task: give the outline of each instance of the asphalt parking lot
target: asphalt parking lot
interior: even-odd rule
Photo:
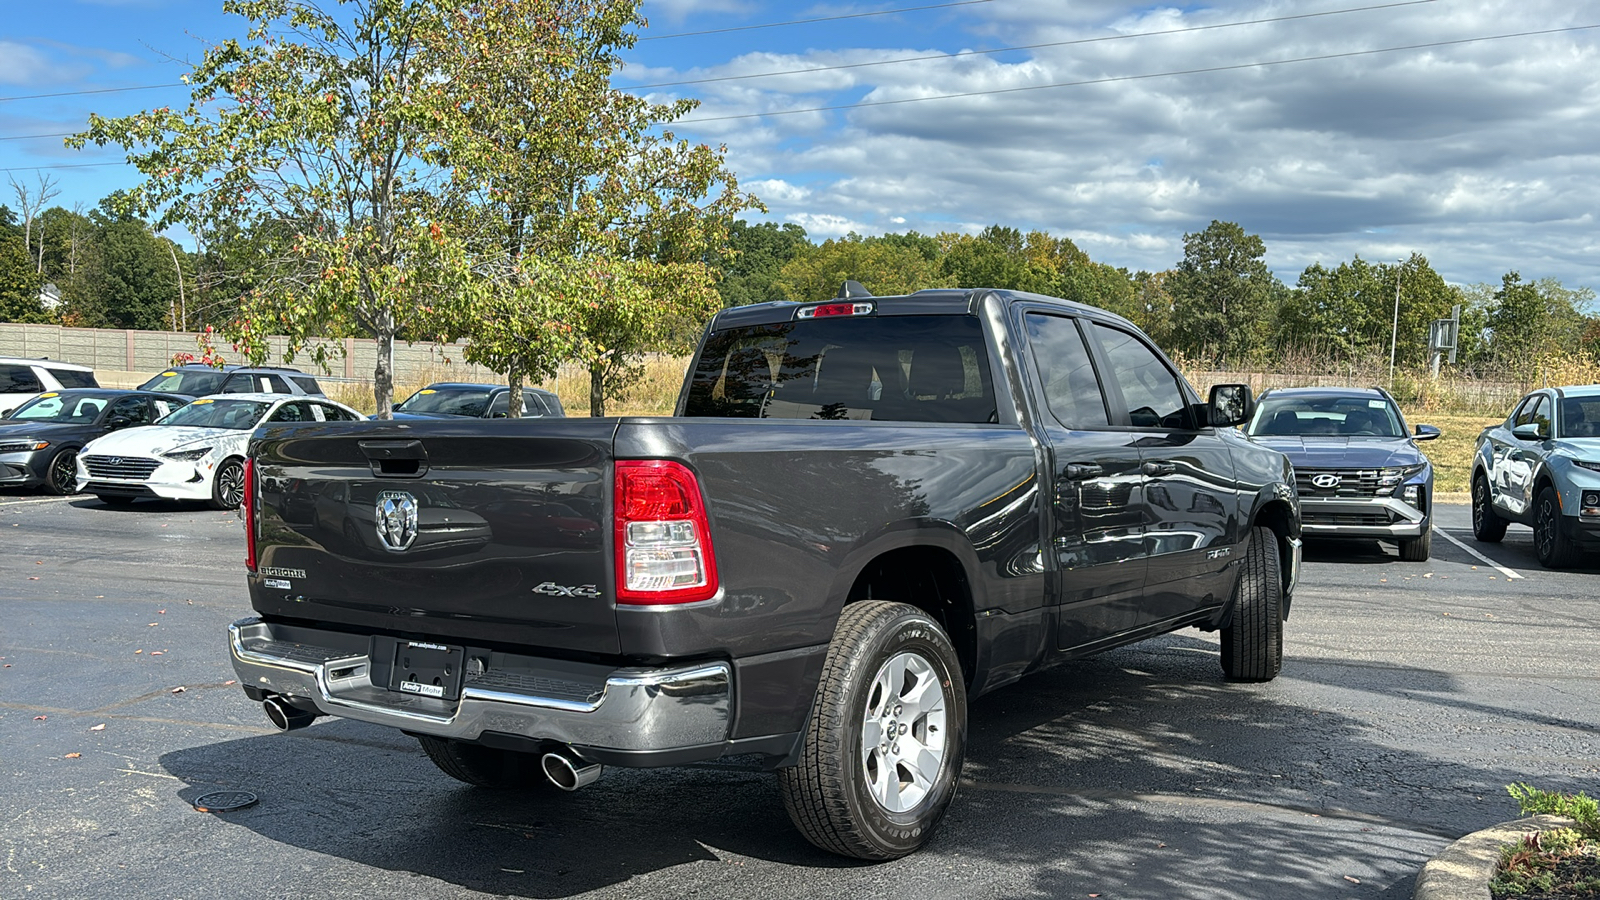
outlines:
[[[233,514],[158,502],[111,510],[95,500],[0,493],[0,898],[649,897],[748,898],[833,897],[1408,898],[1418,867],[1457,835],[1517,816],[1503,786],[1512,781],[1593,793],[1600,787],[1600,568],[1553,574],[1537,566],[1528,530],[1515,525],[1502,546],[1475,545],[1464,506],[1440,507],[1439,528],[1485,559],[1436,534],[1431,562],[1399,563],[1392,545],[1313,544],[1289,624],[1283,676],[1265,686],[1223,683],[1213,635],[1189,630],[1053,669],[974,703],[966,780],[940,833],[923,853],[884,865],[857,864],[815,851],[789,826],[774,778],[743,759],[663,771],[614,770],[579,794],[486,792],[456,783],[433,768],[414,741],[392,730],[336,719],[279,735],[234,684],[223,642],[225,624],[247,613],[240,526]],[[260,804],[231,814],[196,813],[189,801],[211,790],[255,791]]]

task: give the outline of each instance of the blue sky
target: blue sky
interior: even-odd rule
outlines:
[[[817,240],[847,233],[975,231],[995,222],[1070,236],[1095,259],[1132,269],[1167,269],[1182,257],[1182,237],[1218,217],[1264,236],[1272,269],[1291,284],[1308,263],[1425,254],[1451,283],[1496,282],[1505,270],[1600,289],[1600,86],[1596,29],[1501,37],[1600,24],[1600,10],[1562,0],[1263,0],[1163,6],[1114,0],[991,0],[916,10],[941,0],[800,4],[746,0],[645,0],[650,24],[618,83],[644,92],[659,97],[698,96],[704,103],[677,131],[726,146],[741,183],[765,199],[773,221],[797,222]],[[10,4],[0,26],[0,98],[174,83],[209,42],[240,33],[240,20],[222,15],[219,0],[59,0]],[[184,88],[0,100],[0,170],[53,165],[63,206],[92,205],[139,176],[119,161],[116,149],[66,150],[58,138],[4,139],[77,130],[91,111],[111,116],[184,101]],[[686,36],[692,32],[897,9],[894,14]],[[0,182],[0,202],[16,205],[8,185]],[[3,173],[32,185],[37,172]],[[865,102],[883,105],[807,112]]]

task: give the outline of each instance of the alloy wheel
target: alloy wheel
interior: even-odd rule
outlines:
[[[872,680],[862,722],[861,739],[862,770],[870,795],[888,813],[905,813],[922,802],[938,779],[947,754],[946,692],[930,662],[915,652],[902,652],[885,661]]]
[[[243,492],[243,470],[238,464],[229,464],[217,473],[218,485],[218,493],[223,502],[230,508],[237,507],[242,500]]]
[[[1559,516],[1551,500],[1544,498],[1539,504],[1534,524],[1534,532],[1536,555],[1542,560],[1549,559],[1553,554],[1556,537],[1556,531],[1559,527]]]
[[[77,455],[76,451],[66,450],[57,455],[52,464],[50,476],[50,483],[63,494],[70,494],[75,492],[77,488],[77,476],[76,467]]]

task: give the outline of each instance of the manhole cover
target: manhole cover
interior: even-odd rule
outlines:
[[[219,791],[204,794],[193,801],[193,806],[197,811],[218,813],[234,811],[252,806],[258,802],[258,798],[255,794],[245,791]]]

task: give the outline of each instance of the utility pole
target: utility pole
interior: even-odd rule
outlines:
[[[183,330],[187,329],[187,317],[186,300],[183,281],[183,273],[176,254],[176,243],[169,239],[169,248],[175,268],[179,293],[179,301],[182,306],[183,324]],[[177,326],[175,309],[173,330],[176,332],[180,330]]]
[[[1391,356],[1389,374],[1389,389],[1393,390],[1394,382],[1398,321],[1398,311],[1400,298],[1402,267],[1404,262],[1403,258],[1397,262],[1396,275],[1396,283],[1393,319],[1391,337]]]

